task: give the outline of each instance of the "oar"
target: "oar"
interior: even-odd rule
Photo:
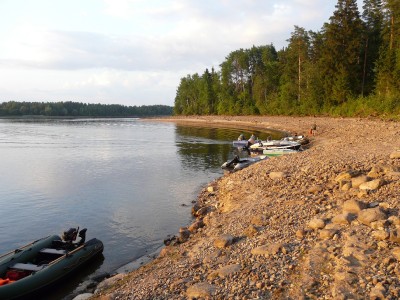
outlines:
[[[47,237],[39,239],[18,248],[2,255],[0,257],[1,258],[8,255],[13,253],[17,253],[26,250],[23,248],[27,248],[29,246],[34,244],[39,241],[47,238],[51,236],[47,236]]]
[[[85,247],[85,244],[84,244],[69,252],[68,252],[62,256],[55,260],[50,262],[46,267],[53,265],[57,263],[67,257],[73,254],[81,249]]]

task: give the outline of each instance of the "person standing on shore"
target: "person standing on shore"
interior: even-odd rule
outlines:
[[[317,127],[316,123],[314,123],[311,128],[310,130],[310,134],[314,136],[316,135],[317,131]]]
[[[242,141],[246,139],[245,138],[244,134],[240,134],[238,138],[238,141]]]
[[[253,133],[250,138],[248,140],[246,146],[243,147],[243,150],[246,150],[249,156],[251,154],[250,151],[250,146],[254,144],[255,143],[257,138],[256,137]]]

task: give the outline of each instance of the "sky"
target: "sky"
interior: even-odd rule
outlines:
[[[182,78],[195,73],[202,74],[206,68],[220,70],[219,66],[232,51],[264,45],[272,44],[279,50],[286,45],[295,25],[310,30],[318,31],[334,12],[337,0],[0,0],[0,102],[11,101],[51,102],[58,101],[73,101],[87,103],[118,104],[129,106],[154,105],[158,104],[173,106],[177,88]],[[363,0],[358,0],[359,9]]]

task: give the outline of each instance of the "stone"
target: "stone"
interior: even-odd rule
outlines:
[[[297,230],[295,234],[297,238],[301,239],[306,235],[306,231],[304,229],[301,229]]]
[[[352,219],[352,214],[348,213],[344,213],[342,214],[336,215],[336,216],[332,218],[332,223],[336,224],[345,225],[349,225]]]
[[[194,222],[189,226],[188,230],[192,233],[196,232],[198,229],[204,227],[205,225],[203,221],[204,220],[198,220]]]
[[[351,213],[358,214],[361,210],[365,208],[365,204],[363,202],[353,199],[352,199],[344,202],[343,207],[343,213]]]
[[[335,229],[322,229],[319,233],[320,238],[323,239],[329,239],[333,238],[333,237],[338,231]]]
[[[352,170],[348,170],[350,171],[343,172],[338,175],[335,179],[336,182],[341,183],[343,181],[345,181],[351,179],[351,178],[356,176],[359,175],[359,171]]]
[[[250,220],[251,224],[258,226],[262,226],[266,225],[267,221],[267,217],[264,215],[259,215],[252,217],[251,222]]]
[[[221,250],[217,250],[213,252],[212,252],[206,256],[204,257],[203,262],[204,264],[208,264],[214,261],[221,256],[222,253]]]
[[[376,284],[376,286],[371,289],[370,295],[370,299],[371,299],[377,300],[375,299],[383,300],[387,298],[385,296],[386,290],[382,283],[380,282]]]
[[[239,272],[241,269],[241,265],[239,264],[234,264],[226,266],[225,266],[213,272],[216,273],[210,276],[218,276],[222,278],[225,278],[230,275]]]
[[[400,228],[395,228],[397,229],[390,230],[390,234],[389,239],[391,242],[400,243]]]
[[[400,150],[396,150],[398,151],[395,151],[390,154],[390,158],[393,159],[400,159]]]
[[[308,223],[308,227],[312,229],[321,229],[325,227],[325,223],[324,220],[317,218],[315,218],[309,221],[311,222]]]
[[[386,214],[382,211],[380,207],[375,207],[377,208],[370,208],[362,210],[358,215],[358,221],[363,224],[369,226],[370,226],[371,222],[373,222],[386,219]]]
[[[97,294],[101,292],[102,290],[106,290],[116,284],[116,283],[124,278],[125,278],[126,274],[121,274],[121,273],[106,279],[100,282],[96,289],[95,293]]]
[[[395,166],[389,165],[384,165],[383,167],[382,165],[383,172],[386,174],[399,172],[400,170],[400,168]]]
[[[217,290],[215,286],[206,282],[202,282],[193,285],[188,288],[186,292],[187,298],[189,299],[206,298],[206,299],[210,298],[215,295]]]
[[[400,225],[400,218],[397,216],[391,216],[387,219],[389,220],[391,224],[396,225]]]
[[[392,249],[392,253],[395,258],[399,261],[400,261],[400,247],[396,247]]]
[[[312,194],[316,194],[322,191],[323,189],[321,185],[315,185],[311,187],[308,190],[308,192]]]
[[[163,248],[162,248],[158,256],[160,257],[164,257],[168,255],[170,252],[170,251],[169,247],[165,247]]]
[[[269,177],[272,179],[281,179],[287,177],[287,176],[285,172],[270,172]]]
[[[378,178],[374,180],[373,180],[360,184],[359,189],[362,190],[377,190],[383,183],[384,182],[380,179]]]
[[[195,216],[197,216],[201,217],[206,215],[209,211],[209,207],[203,207],[201,208],[195,212]]]
[[[248,237],[252,237],[256,235],[258,232],[257,228],[253,225],[249,225],[244,231],[244,235]]]
[[[351,182],[344,182],[341,187],[341,190],[344,191],[349,191],[352,187]]]
[[[262,255],[267,256],[277,254],[282,248],[282,244],[278,243],[275,244],[265,245],[257,247],[251,250],[251,254],[256,255]]]
[[[82,294],[81,294],[73,298],[72,300],[84,300],[88,299],[94,295],[91,293],[84,293]]]
[[[233,243],[233,236],[226,234],[224,235],[222,235],[214,240],[214,246],[218,248],[225,248],[229,246]]]
[[[375,230],[377,231],[373,231],[372,234],[373,237],[378,240],[387,240],[385,239],[389,238],[389,233],[387,231],[383,230]]]
[[[377,221],[371,222],[369,226],[373,229],[378,230],[384,230],[385,226],[386,228],[388,224],[388,221],[386,220],[379,220]]]
[[[181,227],[179,230],[179,235],[178,239],[180,243],[184,243],[185,242],[189,239],[190,235],[190,231],[185,227]]]
[[[363,183],[367,182],[368,181],[368,177],[365,175],[360,175],[362,176],[358,176],[351,179],[352,187],[357,188]]]

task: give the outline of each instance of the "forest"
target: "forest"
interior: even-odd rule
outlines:
[[[75,102],[20,102],[10,101],[6,102],[0,103],[0,117],[15,116],[29,116],[74,117],[142,117],[157,116],[172,115],[174,107],[162,105],[136,106],[126,106],[115,104],[90,104]]]
[[[278,51],[270,44],[232,51],[219,66],[220,70],[206,69],[203,74],[189,74],[180,80],[174,103],[174,115],[311,115],[352,116],[373,116],[396,118],[400,111],[400,0],[364,0],[361,14],[355,0],[338,0],[333,14],[317,33],[296,25],[287,42],[287,46]]]

